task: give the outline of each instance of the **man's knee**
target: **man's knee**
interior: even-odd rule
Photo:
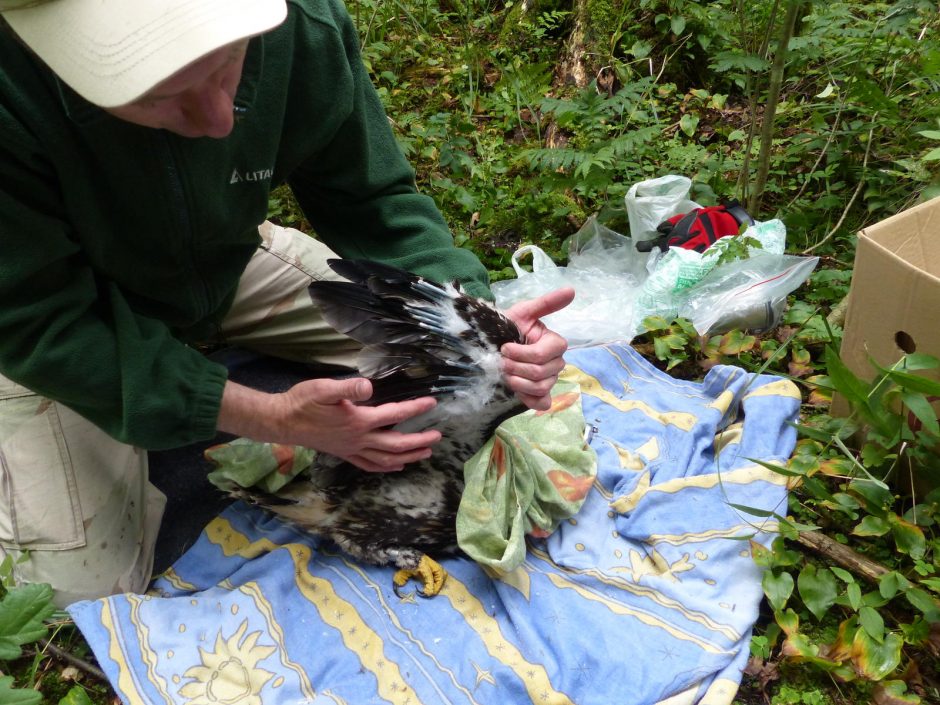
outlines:
[[[56,591],[56,603],[62,606],[77,599],[97,597],[117,591],[142,591],[149,580],[155,539],[165,498],[147,482],[147,454],[116,441],[67,408],[30,392],[0,377],[0,552],[14,559],[13,575],[18,582],[48,582]]]

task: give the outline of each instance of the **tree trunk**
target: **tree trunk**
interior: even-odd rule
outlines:
[[[757,175],[748,202],[748,212],[756,215],[759,211],[764,190],[769,172],[770,156],[772,149],[773,129],[776,111],[783,83],[785,66],[788,53],[788,46],[801,10],[801,3],[796,0],[789,0],[772,66],[767,98],[765,105],[761,130]]]
[[[564,53],[559,63],[556,73],[556,85],[573,85],[579,88],[586,88],[590,82],[590,75],[585,61],[587,28],[589,21],[588,6],[590,0],[574,0],[572,12],[573,18],[573,27],[565,43]]]

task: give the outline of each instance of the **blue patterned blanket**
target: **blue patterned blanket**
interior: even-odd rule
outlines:
[[[199,540],[145,595],[128,594],[73,604],[69,610],[124,703],[208,705],[212,703],[485,704],[489,703],[729,705],[737,690],[761,596],[760,571],[751,560],[749,539],[768,546],[777,524],[733,508],[731,504],[786,514],[786,478],[754,462],[784,463],[794,448],[799,392],[790,382],[723,365],[712,369],[701,384],[675,380],[652,367],[628,346],[612,346],[570,350],[565,376],[581,384],[583,408],[598,459],[598,475],[580,512],[545,539],[532,539],[523,566],[498,578],[464,557],[442,561],[450,575],[440,596],[430,599],[392,593],[392,570],[356,564],[333,548],[242,504],[233,505],[208,526]]]

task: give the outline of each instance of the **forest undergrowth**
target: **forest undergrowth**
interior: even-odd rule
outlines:
[[[940,17],[935,4],[913,0],[862,3],[617,0],[351,0],[349,6],[362,40],[362,53],[386,107],[397,139],[416,170],[419,189],[435,198],[460,246],[474,251],[497,281],[515,276],[509,257],[523,244],[535,244],[564,265],[568,240],[592,216],[619,233],[629,234],[623,200],[632,183],[672,173],[691,178],[693,199],[705,206],[737,197],[759,221],[781,218],[787,229],[787,253],[820,256],[819,267],[791,297],[778,327],[758,334],[738,329],[703,338],[686,319],[649,318],[634,344],[646,357],[674,376],[697,380],[718,362],[778,374],[797,382],[803,394],[798,446],[788,465],[772,468],[789,479],[789,506],[770,516],[738,506],[748,521],[777,521],[781,534],[769,550],[752,543],[753,558],[765,569],[763,606],[737,703],[783,705],[940,703],[940,424],[932,401],[940,397],[940,360],[922,350],[899,355],[897,360],[859,377],[840,358],[845,296],[851,283],[857,231],[940,194]],[[12,588],[9,562],[0,569],[7,591],[0,608],[0,703],[111,703],[116,698],[66,614],[55,612],[43,587]],[[270,218],[287,225],[309,227],[287,190],[281,187],[271,197]],[[837,419],[829,413],[833,392],[845,398],[850,414]]]

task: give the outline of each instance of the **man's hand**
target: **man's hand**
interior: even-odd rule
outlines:
[[[387,428],[430,410],[436,405],[436,400],[430,397],[370,407],[357,404],[370,398],[372,394],[371,382],[362,378],[341,380],[314,379],[301,382],[282,394],[268,394],[230,382],[226,383],[218,424],[219,430],[261,441],[304,446],[342,458],[367,471],[386,472],[401,470],[405,464],[430,457],[432,445],[442,438],[437,430],[404,434]]]
[[[506,310],[506,315],[516,323],[525,340],[525,344],[506,343],[501,349],[503,357],[503,369],[507,384],[521,401],[532,409],[545,410],[551,407],[550,392],[565,364],[562,356],[567,349],[567,342],[560,336],[547,328],[539,319],[564,308],[573,301],[576,292],[571,288],[563,288],[529,301],[519,303]]]

